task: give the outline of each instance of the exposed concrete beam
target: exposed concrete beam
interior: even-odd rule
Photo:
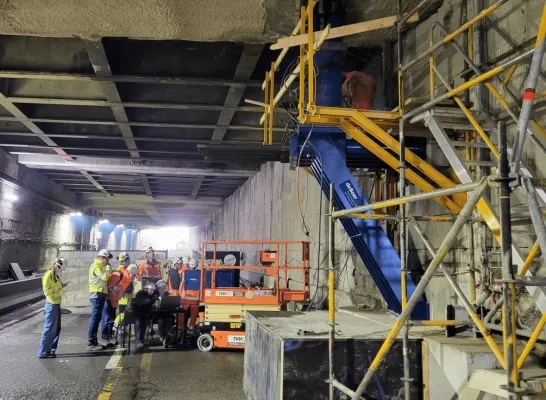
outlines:
[[[263,148],[263,140],[259,141],[239,140],[232,140],[219,142],[208,139],[196,139],[174,138],[152,136],[154,137],[134,137],[135,141],[157,142],[168,143],[187,143],[212,145],[229,148],[229,146],[240,146],[250,147]],[[103,140],[113,140],[118,141],[124,139],[119,136],[112,136],[92,134],[66,134],[48,133],[47,135],[51,138],[58,137],[68,139],[85,139],[94,140],[98,139]],[[0,131],[0,136],[26,137],[31,136],[35,136],[35,134],[27,132],[20,132]],[[288,147],[280,144],[274,144],[266,147],[275,149],[279,148],[288,149]]]
[[[223,140],[235,113],[234,108],[239,105],[243,97],[246,87],[230,87],[224,104],[224,108],[220,114],[217,122],[217,126],[214,131],[212,137],[212,142],[220,142]],[[245,44],[237,67],[234,76],[234,80],[248,80],[250,77],[256,65],[263,50],[263,45]],[[196,180],[192,189],[192,197],[195,198],[197,196],[205,178],[203,177]]]
[[[149,205],[143,208],[148,216],[159,224],[161,225],[165,225],[165,223],[156,208],[152,205]]]
[[[139,159],[140,155],[138,151],[132,130],[124,107],[115,82],[111,81],[101,81],[100,84],[106,97],[107,101],[111,103],[110,107],[115,118],[118,123],[119,128],[130,154],[132,158]],[[113,76],[104,47],[101,40],[97,41],[89,41],[85,40],[86,49],[96,75],[103,78],[112,78]],[[141,174],[141,178],[142,184],[148,196],[152,196],[152,192],[146,174]],[[158,222],[162,223],[159,218]]]
[[[127,146],[130,151],[131,157],[136,158],[140,157],[134,140],[134,136],[129,125],[129,121],[124,108],[121,104],[121,100],[115,82],[109,81],[101,81],[100,84],[108,102],[112,102],[111,109]],[[85,40],[86,50],[96,75],[102,78],[112,78],[113,76],[102,41],[91,41]]]
[[[212,124],[171,123],[149,122],[127,122],[129,126],[149,127],[162,128],[182,128],[205,129],[215,129],[220,126]],[[92,120],[47,118],[27,118],[26,121],[37,123],[81,124],[88,125],[109,125],[111,126],[118,125],[118,121]],[[229,125],[228,129],[231,130],[258,131],[263,131],[263,127],[257,125]],[[0,116],[0,121],[19,121],[18,118],[6,116]],[[274,132],[283,132],[284,128],[278,127],[273,129]]]
[[[137,207],[148,204],[153,204],[161,207],[178,207],[182,206],[187,207],[191,207],[194,205],[212,207],[210,208],[219,207],[223,204],[222,198],[192,199],[188,196],[157,196],[153,197],[135,194],[115,194],[110,197],[105,197],[97,193],[83,195],[82,200],[86,205],[90,204],[95,205],[101,205],[105,207],[112,207],[121,209]]]
[[[126,159],[93,157],[78,157],[77,160],[71,162],[62,160],[53,155],[46,155],[22,154],[17,156],[20,163],[32,168],[52,169],[69,171],[74,170],[82,170],[90,172],[120,174],[126,173],[131,174],[149,174],[183,176],[201,176],[206,175],[225,176],[246,177],[253,176],[256,172],[245,170],[235,170],[188,168],[182,167],[179,161],[157,161]]]
[[[90,74],[62,73],[57,73],[33,71],[0,70],[0,78],[21,79],[34,79],[49,80],[72,81],[120,82],[123,83],[142,83],[163,84],[180,85],[203,86],[226,86],[261,87],[261,82],[255,81],[249,81],[239,82],[235,80],[209,79],[174,77],[157,77],[124,75],[119,75],[108,77],[98,76]]]
[[[40,128],[36,124],[29,120],[27,116],[16,106],[7,100],[7,98],[0,91],[0,105],[10,113],[12,114],[15,119],[29,129],[33,134],[37,136],[49,147],[53,147],[53,149],[60,157],[66,161],[73,161],[73,159],[61,148]],[[108,196],[108,192],[94,179],[84,173],[84,170],[79,172],[88,179],[98,189]],[[56,160],[59,160],[58,156]]]
[[[227,108],[224,105],[192,104],[170,103],[142,102],[125,102],[117,103],[106,100],[78,99],[54,98],[32,97],[6,97],[12,103],[34,104],[55,105],[88,106],[110,107],[119,105],[128,108],[170,109],[181,110],[208,111],[221,111]],[[263,107],[245,106],[238,105],[227,109],[239,112],[248,112],[263,113]]]
[[[108,196],[111,196],[111,194],[97,181],[87,172],[82,170],[80,170],[80,173],[85,177],[98,189],[103,193]]]

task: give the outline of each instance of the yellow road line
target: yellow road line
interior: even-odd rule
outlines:
[[[151,367],[152,357],[152,353],[146,353],[144,354],[143,354],[140,366],[140,382],[149,382],[150,378]]]
[[[104,370],[112,370],[100,394],[98,395],[97,400],[109,400],[113,392],[122,370],[121,363],[122,355],[124,350],[120,348],[121,349],[116,349],[110,360]],[[115,363],[115,366],[111,365]]]

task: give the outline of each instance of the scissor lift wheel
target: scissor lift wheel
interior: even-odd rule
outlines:
[[[197,341],[197,345],[199,350],[205,352],[211,351],[214,346],[214,340],[213,338],[209,333],[200,335]]]

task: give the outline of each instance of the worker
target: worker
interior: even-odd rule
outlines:
[[[196,263],[193,263],[189,265],[184,265],[181,269],[181,280],[180,284],[179,291],[181,298],[181,306],[185,309],[189,311],[188,330],[191,335],[195,327],[195,324],[199,314],[199,292],[196,290],[185,290],[184,284],[185,282],[185,272],[194,270],[198,269]]]
[[[62,260],[58,259],[44,275],[42,278],[42,286],[44,294],[46,298],[45,307],[45,318],[44,325],[38,352],[38,358],[42,359],[47,358],[55,358],[61,330],[61,310],[62,290],[69,282],[62,282],[60,276],[63,264]]]
[[[162,278],[162,269],[160,264],[155,258],[155,254],[153,248],[149,247],[146,253],[146,260],[140,265],[139,270],[139,274],[137,279],[141,280],[143,277],[148,278],[152,278],[156,281]]]
[[[108,288],[107,283],[112,271],[109,265],[109,259],[113,257],[107,249],[101,249],[89,270],[89,296],[92,307],[90,320],[88,330],[88,340],[87,351],[93,351],[102,350],[104,346],[100,346],[97,339],[98,328],[102,320],[103,326],[102,339],[106,341],[109,339],[106,328],[109,323],[110,318],[106,304],[108,293]]]
[[[173,267],[169,269],[168,274],[167,283],[170,296],[180,296],[179,289],[180,291],[181,277],[182,269],[184,265],[182,256],[175,261],[175,262]]]
[[[114,332],[121,332],[123,336],[125,333],[123,321],[124,321],[125,311],[130,301],[134,296],[136,292],[135,287],[136,287],[135,282],[136,277],[138,274],[138,267],[134,264],[130,264],[127,269],[124,269],[122,273],[127,274],[130,280],[129,284],[118,303],[118,310],[117,315],[114,322]]]
[[[118,271],[112,272],[107,282],[108,288],[108,296],[105,305],[105,311],[107,315],[107,319],[104,325],[104,338],[107,340],[106,347],[114,347],[118,345],[114,329],[117,308],[121,299],[125,294],[132,282],[130,274],[126,269],[122,269],[122,272]]]
[[[149,314],[158,298],[156,290],[156,285],[152,282],[147,282],[143,285],[143,289],[139,291],[131,301],[129,306],[132,310],[135,318],[135,340],[137,349],[143,348],[144,337],[150,316]]]
[[[174,325],[174,318],[172,313],[167,312],[164,314],[158,314],[156,320],[158,327],[160,339],[162,343],[165,347],[169,345],[172,341],[172,335],[171,330]],[[167,283],[163,280],[161,280],[156,283],[157,295],[161,301],[164,297],[170,297],[170,294],[167,289]]]
[[[118,257],[118,260],[120,263],[118,267],[118,271],[126,270],[129,266],[131,264],[130,262],[130,258],[129,253],[125,252],[121,253],[120,253]]]

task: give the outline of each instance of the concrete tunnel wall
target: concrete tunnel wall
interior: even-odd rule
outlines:
[[[0,183],[0,278],[7,278],[10,262],[16,262],[24,269],[35,270],[49,266],[56,257],[58,248],[73,248],[77,243],[76,233],[78,229],[68,215],[68,211],[48,201],[37,197],[25,191],[20,190],[9,183],[10,181],[32,192],[68,205],[75,205],[75,196],[59,185],[47,179],[43,176],[17,163],[16,158],[0,150]],[[4,198],[5,194],[18,196],[18,201],[9,201]]]

